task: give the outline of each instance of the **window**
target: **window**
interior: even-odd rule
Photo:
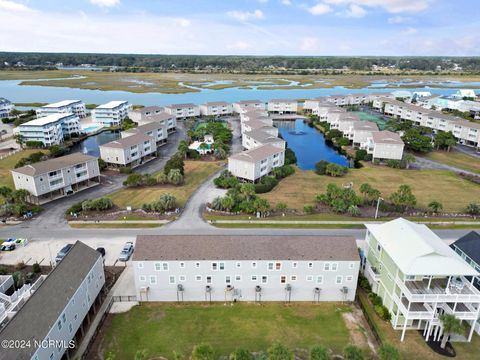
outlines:
[[[143,282],[146,281],[146,276],[145,275],[141,275],[140,277],[139,275],[139,280]]]
[[[274,269],[274,263],[270,262],[269,264],[268,262],[268,270],[271,271]]]
[[[179,277],[179,281],[184,282],[186,281],[186,276],[184,275],[180,275]]]
[[[72,333],[73,329],[71,322],[69,325],[69,332]]]
[[[322,275],[318,275],[316,278],[316,283],[319,284],[323,284],[323,277]]]
[[[252,275],[251,277],[251,281],[257,281],[257,275]]]
[[[353,276],[349,275],[350,276],[346,276],[346,281],[352,281],[353,280]]]
[[[175,281],[175,276],[169,276],[169,284],[175,284],[176,280]]]
[[[200,268],[200,263],[198,262],[195,263],[195,268]]]
[[[150,275],[149,280],[150,284],[154,285],[157,284],[157,277],[154,275]]]
[[[343,280],[343,276],[339,275],[338,276],[337,274],[335,283],[338,284],[342,284]]]
[[[224,270],[225,268],[225,263],[221,262],[219,264],[219,268],[220,270]]]
[[[241,268],[241,263],[240,262],[236,262],[236,268]]]
[[[241,281],[241,275],[236,275],[235,277],[235,281]]]
[[[252,268],[257,268],[257,263],[256,262],[252,262]]]
[[[349,269],[354,269],[355,265],[355,263],[354,262],[350,262],[349,265]]]
[[[380,244],[377,244],[377,251],[380,252],[381,251],[381,247]]]
[[[217,263],[212,263],[212,270],[215,271],[217,270]]]
[[[168,263],[162,263],[162,267],[163,271],[167,271],[169,270]]]
[[[144,266],[143,262],[139,262],[137,266],[139,268],[143,268]]]
[[[61,330],[62,328],[62,322],[59,320],[57,323],[58,329]]]
[[[206,282],[207,284],[211,284],[212,282],[212,277],[211,276],[207,276],[206,278]]]
[[[185,268],[185,263],[183,262],[180,263],[180,268]]]
[[[276,262],[275,265],[275,270],[281,270],[281,263],[280,262]]]
[[[75,314],[74,317],[75,322],[78,318],[78,314]]]
[[[324,266],[324,271],[330,271],[330,263],[325,263]]]
[[[297,280],[297,276],[295,275],[291,275],[290,280],[292,281],[296,281]]]
[[[298,267],[298,263],[297,262],[293,262],[292,264],[292,268],[296,269]]]
[[[308,268],[311,268],[309,269],[313,268],[313,263],[311,262],[308,263]]]
[[[280,279],[281,284],[285,284],[286,282],[286,276],[282,275]]]
[[[309,275],[306,277],[306,281],[310,281],[309,282],[313,281],[313,276],[311,275]]]
[[[195,281],[202,281],[202,276],[200,275],[196,275],[195,279],[197,280]]]
[[[337,271],[338,265],[338,263],[332,263],[331,266],[331,270],[333,271]]]
[[[161,271],[161,263],[155,263],[154,267],[155,265],[155,270],[157,271]]]
[[[62,320],[64,324],[66,321],[66,315],[64,314],[62,314]]]
[[[264,284],[266,284],[268,280],[268,276],[264,275],[265,276],[262,276],[261,282]]]
[[[231,284],[231,276],[227,275],[226,277],[225,275],[225,283],[227,284]]]

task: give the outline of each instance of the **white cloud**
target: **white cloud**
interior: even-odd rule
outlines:
[[[410,17],[406,17],[397,15],[397,16],[392,17],[388,18],[388,23],[393,24],[398,24],[407,23],[411,21],[413,19]]]
[[[301,40],[299,49],[306,52],[316,52],[320,50],[321,48],[320,40],[318,38],[312,37],[306,37]]]
[[[429,7],[432,0],[324,0],[326,3],[334,5],[355,5],[367,7],[380,7],[387,11],[391,13],[412,12],[418,12],[424,10]]]
[[[191,21],[189,19],[183,18],[175,18],[174,21],[175,25],[179,27],[189,27],[191,25]]]
[[[120,0],[90,0],[90,3],[97,6],[104,8],[108,8],[113,7],[119,4],[120,2]]]
[[[232,44],[230,44],[226,47],[229,49],[234,50],[245,50],[249,48],[250,48],[250,44],[244,41],[237,41]]]
[[[332,12],[333,10],[330,6],[324,3],[317,3],[317,4],[307,9],[312,15],[323,15]]]
[[[407,28],[401,32],[401,34],[406,36],[413,35],[417,33],[417,29],[412,27],[409,27]]]
[[[240,21],[256,20],[263,19],[264,15],[262,11],[258,9],[252,12],[235,10],[226,12],[228,13],[226,14],[231,17]]]
[[[292,4],[291,0],[281,0],[281,4],[285,5],[286,6],[291,6]]]
[[[6,0],[0,0],[0,10],[10,11],[15,12],[25,12],[32,11],[32,9],[27,6],[23,4],[12,1]]]
[[[345,11],[344,15],[347,17],[359,18],[365,16],[367,13],[367,11],[362,7],[355,4],[351,4],[348,10]]]

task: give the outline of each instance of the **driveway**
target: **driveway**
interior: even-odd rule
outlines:
[[[434,161],[416,156],[416,162],[410,165],[411,168],[422,169],[446,170],[459,174],[458,173],[470,174],[471,175],[478,176],[478,174],[471,172],[455,167],[445,164]],[[472,161],[476,161],[473,158]]]

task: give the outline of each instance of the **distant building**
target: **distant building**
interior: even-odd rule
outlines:
[[[86,111],[85,104],[80,100],[65,100],[59,102],[46,105],[41,107],[36,110],[37,116],[38,118],[58,113],[70,113],[74,114],[80,118],[86,117]]]
[[[165,112],[166,112],[172,115],[175,115],[176,119],[184,119],[189,118],[196,117],[200,116],[200,110],[199,106],[196,105],[191,103],[186,103],[188,104],[174,104],[167,106],[164,107]]]
[[[100,157],[111,167],[123,167],[128,166],[133,168],[151,160],[156,157],[157,151],[156,140],[154,137],[145,135],[141,133],[119,139],[99,146],[100,150]]]
[[[220,116],[231,115],[233,112],[233,106],[231,103],[225,102],[207,102],[207,103],[200,105],[200,115],[205,116]]]
[[[0,119],[9,117],[10,113],[14,108],[14,105],[8,100],[6,98],[0,97]]]
[[[141,134],[153,137],[155,139],[157,148],[166,144],[167,143],[168,133],[167,124],[165,120],[161,121],[155,121],[149,122],[134,128],[126,130],[121,132],[121,137],[125,138],[132,135]]]
[[[73,346],[77,345],[76,340],[81,339],[90,324],[90,317],[100,305],[99,295],[105,285],[105,277],[101,253],[78,241],[52,271],[0,332],[0,341],[11,340],[28,343],[30,341],[31,346],[4,347],[0,353],[0,360],[57,360],[72,357],[76,348],[69,349],[70,342],[74,341]],[[52,341],[55,346],[34,346],[35,341],[39,343]]]
[[[476,99],[476,95],[475,90],[471,89],[459,89],[456,93],[452,95],[452,97],[461,98],[461,99],[465,98],[469,98]]]
[[[297,113],[298,109],[298,104],[297,100],[281,99],[273,99],[268,102],[267,109],[270,112],[277,114],[293,114]]]
[[[154,122],[166,123],[168,133],[172,133],[176,131],[177,124],[177,120],[175,115],[169,114],[165,112],[160,112],[158,113],[153,114],[146,116],[144,116],[141,120],[137,121],[135,122],[137,122],[139,126]]]
[[[228,158],[228,169],[235,177],[249,181],[255,182],[262,177],[268,175],[276,168],[284,165],[285,150],[269,144],[265,144],[233,155]]]
[[[128,112],[130,108],[128,101],[111,101],[107,103],[99,106],[95,108],[92,112],[92,118],[94,122],[101,124],[106,127],[119,126],[124,120],[128,116]]]
[[[71,154],[28,165],[14,169],[11,173],[15,186],[15,190],[24,189],[29,191],[31,195],[29,201],[36,204],[42,204],[53,200],[94,186],[100,184],[100,172],[97,158],[80,153]]]
[[[239,114],[244,110],[248,108],[253,109],[253,108],[261,110],[265,110],[265,103],[259,100],[241,100],[243,101],[234,102],[233,105],[233,111]]]
[[[46,147],[63,143],[65,138],[81,132],[79,117],[77,115],[70,113],[56,113],[50,115],[38,118],[27,122],[20,125],[13,130],[14,134],[22,136],[24,142],[31,141],[41,141]]]
[[[310,302],[333,301],[353,301],[355,297],[360,261],[355,239],[351,237],[293,236],[212,236],[138,235],[136,242],[136,247],[133,257],[134,278],[137,298],[143,301],[186,301],[218,301],[222,302],[237,301],[259,302],[266,301],[306,301]]]
[[[146,106],[148,107],[144,107],[135,109],[130,109],[128,113],[129,118],[133,121],[137,123],[139,123],[144,120],[148,117],[152,115],[156,115],[161,113],[164,112],[163,108],[158,106]]]

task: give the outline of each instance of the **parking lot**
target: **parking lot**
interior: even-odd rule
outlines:
[[[26,246],[17,246],[15,250],[11,251],[2,251],[0,254],[0,264],[9,264],[13,265],[22,261],[27,265],[31,265],[36,262],[42,265],[47,265],[55,261],[55,257],[62,247],[69,243],[73,243],[73,241],[53,239],[49,240],[35,241],[30,240]],[[103,238],[83,239],[81,241],[93,248],[103,247],[106,251],[105,260],[105,266],[113,266],[117,260],[125,242],[130,241],[135,242],[135,236],[122,236],[108,239]],[[118,261],[116,265],[123,265]]]

